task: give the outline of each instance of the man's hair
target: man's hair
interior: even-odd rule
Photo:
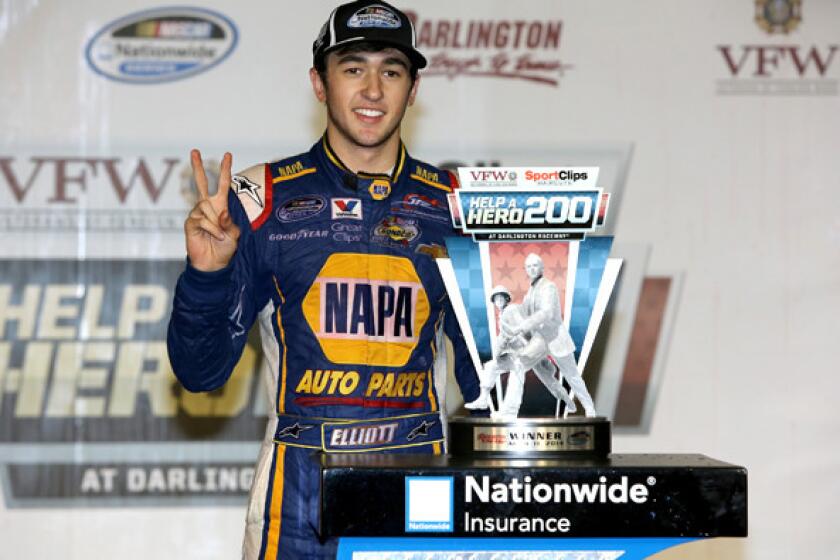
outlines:
[[[327,57],[331,54],[338,56],[357,53],[377,53],[392,47],[386,44],[367,41],[360,42],[351,44],[331,52],[315,61],[315,68],[325,86],[327,86],[326,65]],[[417,78],[418,70],[414,65],[409,58],[409,71],[412,87]]]

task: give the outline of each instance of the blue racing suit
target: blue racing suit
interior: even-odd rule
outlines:
[[[443,332],[451,339],[455,353],[455,373],[465,400],[473,400],[479,395],[479,382],[448,300],[434,257],[445,255],[444,237],[453,234],[446,197],[455,181],[452,175],[409,157],[402,144],[391,176],[350,172],[333,153],[324,137],[307,153],[249,169],[233,178],[228,211],[241,231],[237,251],[227,268],[207,274],[188,265],[177,284],[168,335],[169,359],[178,378],[189,391],[209,391],[224,385],[241,355],[250,327],[258,318],[269,384],[276,401],[259,457],[249,505],[243,557],[250,559],[334,558],[336,542],[320,543],[315,531],[319,489],[317,465],[310,456],[316,452],[386,452],[443,453],[445,362],[442,352]]]

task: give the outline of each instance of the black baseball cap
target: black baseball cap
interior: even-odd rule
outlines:
[[[313,63],[317,67],[327,54],[334,50],[354,43],[363,41],[381,44],[399,49],[408,57],[415,69],[423,69],[427,64],[426,58],[416,48],[416,37],[413,22],[400,10],[385,2],[357,0],[340,6],[334,9],[321,29],[317,38],[313,44]]]

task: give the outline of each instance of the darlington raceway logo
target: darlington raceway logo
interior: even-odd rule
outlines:
[[[517,20],[495,19],[428,19],[418,12],[407,10],[407,16],[414,22],[418,47],[426,54],[429,63],[423,77],[445,76],[451,79],[461,76],[472,77],[486,77],[519,80],[558,87],[565,73],[574,66],[565,62],[559,56],[563,26],[562,20],[556,19]]]
[[[753,18],[759,30],[775,40],[751,41],[740,44],[720,44],[716,46],[723,69],[728,77],[717,80],[717,94],[722,95],[838,95],[838,83],[835,60],[840,45],[833,43],[807,43],[791,41],[794,32],[799,31],[803,20],[803,0],[755,0]],[[827,10],[827,3],[812,5],[812,10]],[[819,19],[821,15],[812,11],[810,21]]]
[[[238,32],[232,21],[218,12],[200,8],[172,7],[138,12],[111,22],[90,39],[85,50],[86,59],[94,71],[113,80],[129,83],[154,83],[171,81],[187,77],[209,69],[218,64],[231,54],[237,44]]]

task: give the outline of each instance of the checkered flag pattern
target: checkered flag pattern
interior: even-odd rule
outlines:
[[[588,237],[580,243],[573,295],[571,317],[568,323],[569,332],[577,348],[575,354],[578,359],[590,320],[613,240],[612,236]]]
[[[490,335],[490,330],[487,318],[488,293],[491,288],[484,286],[481,262],[478,243],[467,237],[452,237],[445,240],[448,254],[452,264],[465,307],[481,362],[489,361],[492,357],[492,349]]]

